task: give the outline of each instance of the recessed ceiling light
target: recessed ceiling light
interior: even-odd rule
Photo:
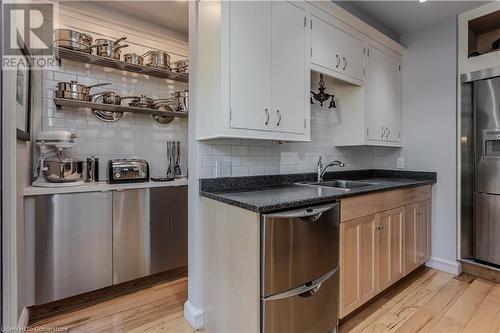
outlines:
[[[419,3],[423,3],[427,1],[428,0],[418,0]]]

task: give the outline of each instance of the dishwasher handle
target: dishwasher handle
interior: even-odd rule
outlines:
[[[338,206],[340,204],[336,202],[336,203],[324,205],[305,208],[282,212],[270,214],[265,215],[266,218],[299,218],[306,222],[313,222],[319,219],[323,213]]]
[[[262,299],[266,301],[278,300],[295,296],[305,297],[309,297],[315,294],[320,289],[321,285],[333,275],[338,271],[338,265],[337,267],[320,277],[305,284],[287,291],[278,294],[272,295]]]

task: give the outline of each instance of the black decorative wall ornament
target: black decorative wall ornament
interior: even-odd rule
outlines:
[[[310,100],[311,104],[314,104],[313,98],[318,101],[320,102],[320,106],[322,107],[324,102],[325,102],[329,99],[331,99],[330,103],[328,108],[336,108],[336,105],[334,99],[334,95],[331,95],[327,93],[325,93],[325,85],[323,77],[323,74],[320,74],[319,89],[318,87],[319,93],[315,93],[314,91],[311,91],[311,96]]]

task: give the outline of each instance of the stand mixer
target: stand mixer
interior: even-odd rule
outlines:
[[[65,157],[64,150],[74,147],[74,139],[76,136],[69,131],[41,131],[35,141],[40,148],[40,156],[35,167],[34,176],[35,180],[31,186],[44,187],[62,187],[82,185],[85,184],[82,177],[83,167],[83,162],[72,158]]]

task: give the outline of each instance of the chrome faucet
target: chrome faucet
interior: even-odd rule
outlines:
[[[324,167],[323,168],[322,161],[322,156],[320,156],[317,165],[317,182],[323,182],[323,179],[324,175],[329,168],[335,166],[344,167],[345,165],[343,162],[336,160],[333,161]]]

